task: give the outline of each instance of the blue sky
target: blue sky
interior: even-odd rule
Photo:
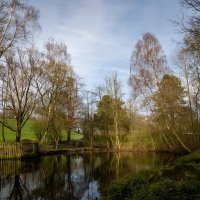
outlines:
[[[57,41],[65,42],[72,57],[72,64],[75,70],[86,84],[87,88],[91,89],[103,81],[104,77],[115,71],[118,73],[123,85],[126,87],[127,81],[129,74],[130,61],[131,53],[137,40],[141,38],[142,34],[146,32],[150,32],[156,35],[161,44],[171,66],[170,57],[175,49],[175,45],[173,40],[177,40],[180,36],[177,31],[170,21],[172,19],[177,19],[177,16],[181,9],[178,0],[30,0],[29,2],[40,10],[40,23],[42,27],[42,32],[37,35],[36,43],[40,46],[47,41],[49,37],[53,37]]]

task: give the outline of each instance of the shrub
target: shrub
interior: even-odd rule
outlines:
[[[32,128],[34,132],[34,133],[38,139],[39,140],[41,140],[45,131],[45,122],[44,122],[40,120],[34,120],[32,124]]]
[[[136,175],[127,176],[116,181],[110,185],[108,192],[108,199],[111,200],[119,199],[120,200],[142,200],[166,200],[170,199],[177,200],[190,200],[200,199],[200,180],[199,182],[200,174],[200,167],[199,162],[200,156],[200,152],[197,151],[192,154],[185,156],[169,167],[165,167],[161,169],[157,169],[145,171]]]

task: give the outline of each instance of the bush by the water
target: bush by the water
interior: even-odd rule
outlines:
[[[142,200],[167,200],[171,199],[176,200],[199,200],[200,198],[200,151],[193,152],[193,154],[185,156],[181,158],[172,165],[161,169],[155,169],[142,172],[136,175],[132,175],[124,177],[121,179],[112,183],[109,188],[108,200]]]

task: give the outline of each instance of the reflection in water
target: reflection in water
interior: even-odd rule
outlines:
[[[109,153],[105,154],[98,154],[76,155],[49,156],[41,158],[40,160],[35,160],[15,161],[11,160],[7,161],[0,161],[0,199],[12,199],[16,200],[27,199],[25,200],[34,199],[54,199],[59,200],[63,199],[74,200],[95,200],[100,199],[105,195],[108,184],[113,180],[123,176],[129,173],[136,173],[142,170],[148,169],[155,166],[166,165],[173,161],[176,158],[171,155],[167,155],[151,153],[142,154],[128,153]]]
[[[9,199],[25,199],[29,200],[30,198],[28,190],[21,179],[19,175],[16,175],[14,178],[14,183],[12,191],[9,197]]]

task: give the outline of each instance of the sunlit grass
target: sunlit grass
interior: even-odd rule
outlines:
[[[34,132],[33,127],[33,122],[34,121],[30,120],[25,125],[22,130],[21,140],[27,140],[36,141],[38,140]],[[16,137],[16,133],[7,128],[5,128],[5,136],[6,142],[14,142]],[[83,135],[73,132],[71,132],[71,139],[74,140],[82,139]],[[65,140],[67,139],[67,135],[65,131],[63,129],[62,134],[61,140]],[[0,142],[2,142],[2,125],[0,125]],[[15,127],[15,122],[12,120],[10,120],[9,123],[12,127]]]
[[[83,138],[83,135],[75,132],[71,131],[71,139],[73,140],[77,140]],[[65,130],[63,128],[61,137],[62,141],[66,141],[67,139],[67,134]]]

